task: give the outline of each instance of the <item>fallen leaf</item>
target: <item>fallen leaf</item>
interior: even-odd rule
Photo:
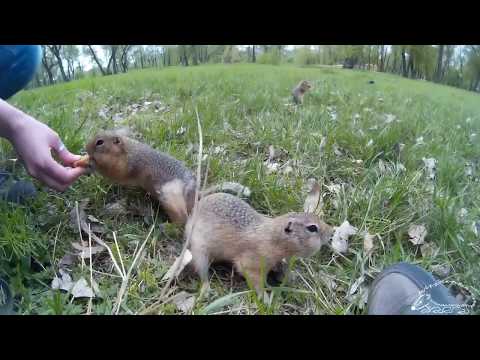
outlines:
[[[267,170],[267,174],[271,174],[277,172],[280,167],[280,163],[275,162],[271,162],[267,160],[267,161],[264,162],[265,167],[266,165]]]
[[[182,127],[179,128],[176,132],[177,135],[181,135],[185,134],[186,130],[186,128],[182,126]]]
[[[321,139],[319,146],[319,151],[321,155],[324,151],[324,149],[326,145],[326,137],[322,136]]]
[[[427,244],[427,242],[422,245],[421,244],[420,250],[423,258],[424,257],[432,258],[438,255],[439,249],[436,245],[436,244],[429,242]]]
[[[317,181],[314,181],[311,185],[311,186],[304,203],[304,212],[307,213],[317,213],[317,208],[319,213],[322,211],[322,206],[320,190],[320,186]]]
[[[465,176],[469,177],[473,176],[473,168],[472,164],[468,163],[466,164],[465,165]]]
[[[368,147],[371,147],[374,143],[373,139],[371,139],[367,142],[366,146]]]
[[[114,122],[118,122],[122,120],[123,120],[123,114],[121,113],[117,113],[113,115],[112,119]]]
[[[70,254],[65,254],[59,262],[58,265],[61,268],[70,266],[75,263],[76,258],[74,255]]]
[[[405,172],[406,170],[405,166],[403,164],[399,163],[397,163],[396,166],[397,171],[400,172]]]
[[[468,210],[464,208],[461,208],[459,212],[458,217],[461,222],[463,222],[468,215]]]
[[[348,238],[353,235],[357,233],[358,229],[354,227],[346,220],[339,226],[335,228],[335,231],[332,240],[332,248],[336,251],[340,253],[345,253],[348,249]]]
[[[82,244],[75,242],[71,244],[73,248],[79,251],[79,252],[75,254],[83,259],[89,259],[90,257],[90,250],[88,246],[82,246]],[[92,256],[98,253],[102,252],[106,250],[105,247],[101,246],[92,246],[91,248],[91,252]]]
[[[364,252],[368,255],[372,253],[374,247],[373,240],[374,240],[376,236],[374,235],[369,234],[368,232],[364,232],[364,239],[363,244]]]
[[[226,151],[224,146],[215,146],[215,148],[213,150],[213,154],[216,155],[225,154]]]
[[[114,216],[122,215],[127,213],[127,210],[125,206],[124,201],[118,201],[116,202],[107,204],[104,208],[103,211],[105,215]]]
[[[89,220],[92,222],[101,223],[99,220],[92,215],[88,215],[87,218]]]
[[[184,291],[183,291],[176,295],[175,295],[172,301],[178,309],[184,313],[190,313],[190,312],[193,308],[195,301],[195,296],[192,295]]]
[[[436,168],[437,160],[433,158],[422,158],[427,174],[427,175],[430,180],[434,180],[435,178]]]
[[[384,114],[385,120],[385,124],[389,124],[395,121],[396,120],[396,116],[392,114]]]
[[[480,222],[474,221],[471,228],[473,233],[478,237],[478,236],[480,232]]]
[[[59,272],[61,276],[60,278],[57,276],[53,279],[51,285],[52,289],[58,289],[66,291],[71,291],[69,290],[73,287],[73,283],[71,277],[65,270],[59,268]]]
[[[420,138],[419,136],[416,140],[416,145],[423,145],[424,143],[424,139],[422,135]]]
[[[184,254],[183,258],[177,257],[174,263],[167,272],[164,276],[162,280],[168,281],[169,280],[173,277],[178,277],[185,267],[187,265],[191,262],[192,258],[192,256],[191,252],[187,249]],[[175,274],[174,273],[175,267],[179,264],[178,268]]]
[[[446,265],[433,265],[431,268],[434,275],[436,275],[441,278],[446,278],[450,273],[451,269],[449,265],[445,264]]]
[[[341,150],[340,149],[337,144],[334,144],[333,146],[334,154],[337,156],[342,156],[343,154]]]
[[[74,298],[86,298],[84,297],[90,298],[94,298],[95,296],[94,292],[88,285],[87,281],[82,277],[74,284],[71,290],[71,293]]]
[[[353,283],[348,292],[348,295],[351,296],[355,294],[360,286],[365,280],[365,279],[364,275],[362,275]]]
[[[414,245],[420,245],[424,243],[424,239],[427,234],[427,231],[424,225],[411,225],[408,231],[409,239]]]
[[[219,191],[237,194],[238,196],[249,197],[250,197],[251,193],[251,191],[249,188],[238,183],[232,182],[225,182],[223,183],[222,183],[219,189]]]

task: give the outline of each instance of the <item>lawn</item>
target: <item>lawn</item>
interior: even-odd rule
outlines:
[[[183,229],[168,223],[155,202],[139,190],[112,185],[99,176],[84,176],[62,195],[43,188],[37,199],[26,207],[0,204],[0,275],[9,278],[17,298],[18,312],[24,314],[111,314],[122,282],[106,250],[93,255],[92,276],[98,286],[96,298],[89,304],[88,298],[75,298],[69,293],[52,288],[52,280],[61,268],[68,269],[73,282],[83,278],[90,282],[89,260],[72,255],[82,246],[76,218],[69,216],[78,203],[85,211],[97,235],[110,245],[114,255],[128,270],[138,249],[154,226],[144,251],[130,277],[119,314],[155,313],[294,314],[364,314],[368,286],[383,268],[398,261],[412,262],[438,274],[447,282],[460,284],[479,299],[480,211],[479,161],[480,97],[476,94],[423,81],[410,80],[387,74],[322,67],[305,67],[239,64],[141,70],[114,76],[91,78],[19,93],[11,102],[57,131],[71,151],[79,153],[98,129],[129,125],[147,143],[184,161],[192,170],[196,168],[198,136],[195,112],[197,107],[203,129],[203,141],[208,163],[208,185],[232,180],[251,188],[250,204],[260,212],[273,216],[292,211],[302,211],[308,178],[316,178],[322,185],[324,221],[337,226],[347,219],[359,232],[349,239],[348,253],[338,255],[326,247],[309,259],[293,259],[289,281],[272,289],[268,302],[259,301],[243,280],[227,267],[212,269],[212,290],[205,299],[192,303],[200,288],[198,278],[185,270],[163,298],[159,296],[166,282],[162,278],[180,253],[183,243]],[[0,151],[1,167],[8,168],[21,178],[28,178],[8,143],[2,140]],[[296,108],[291,105],[290,90],[302,79],[311,80],[314,89],[305,96],[305,105]],[[409,239],[408,232],[410,225],[424,225],[427,231],[424,245],[414,245]],[[274,166],[265,164],[271,145],[283,153]],[[431,180],[424,159],[435,159],[435,179]],[[364,231],[374,235],[371,252],[364,249]],[[119,255],[112,232],[118,242]]]

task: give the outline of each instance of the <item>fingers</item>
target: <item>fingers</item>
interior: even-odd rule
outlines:
[[[51,146],[55,151],[64,165],[72,165],[73,163],[81,158],[79,155],[72,154],[66,147],[63,143],[58,137],[53,143]]]
[[[40,169],[34,171],[31,175],[35,177],[44,183],[48,186],[58,191],[62,192],[66,190],[77,178],[86,172],[86,169],[80,167],[78,168],[67,168],[62,166],[56,162],[52,158]]]

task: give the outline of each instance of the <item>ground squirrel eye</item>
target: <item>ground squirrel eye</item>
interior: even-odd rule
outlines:
[[[315,225],[309,225],[308,227],[307,225],[307,230],[310,232],[318,232],[318,227]]]
[[[100,141],[99,139],[96,143],[96,146],[100,146],[104,144],[104,141],[100,139]]]

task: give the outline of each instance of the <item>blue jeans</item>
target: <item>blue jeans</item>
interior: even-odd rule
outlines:
[[[42,48],[38,45],[0,45],[0,98],[6,100],[22,89],[32,80],[40,65],[42,56]]]

